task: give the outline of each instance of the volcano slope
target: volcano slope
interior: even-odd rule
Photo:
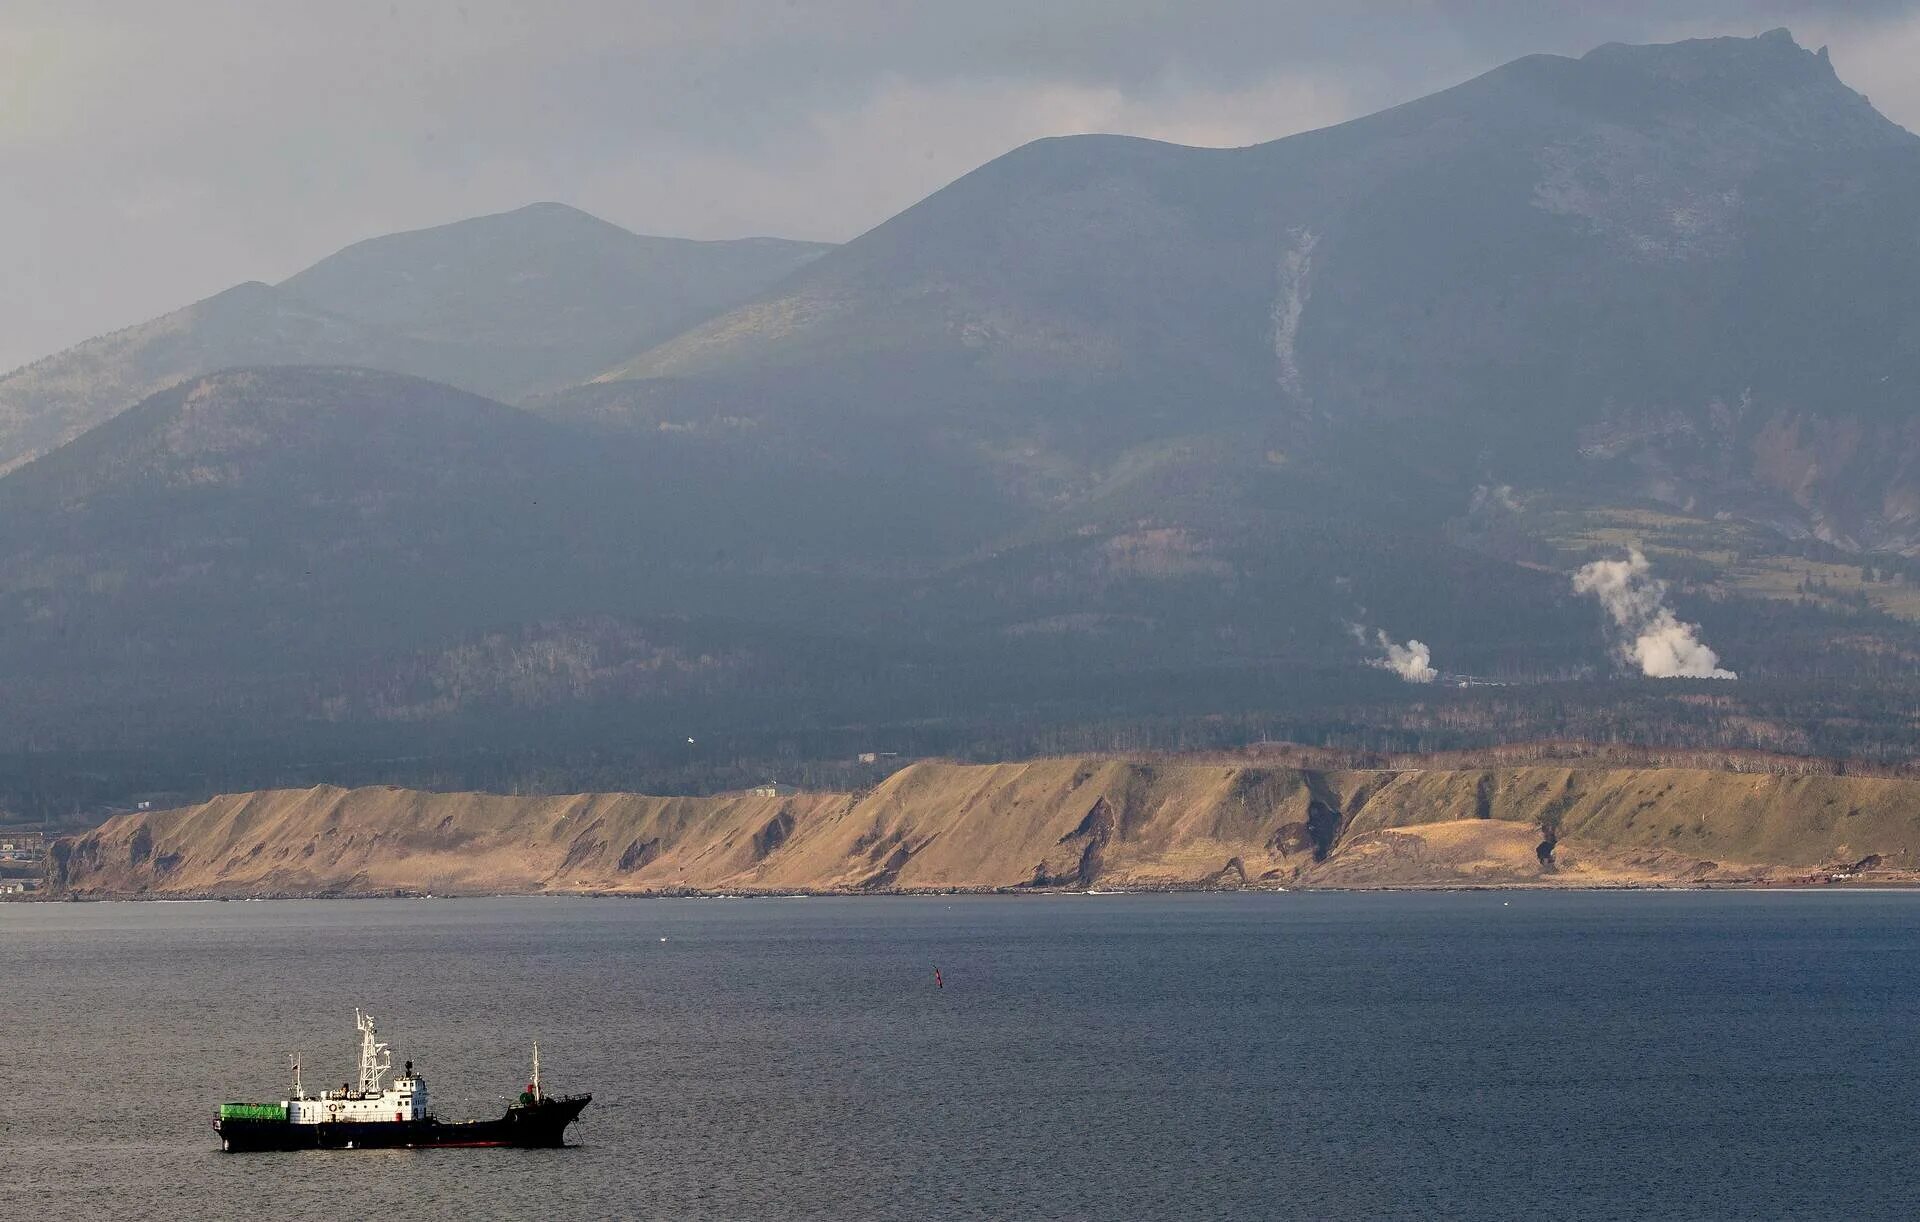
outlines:
[[[1110,136],[1050,139],[1010,152],[689,330],[605,361],[603,380],[506,407],[432,382],[285,361],[379,363],[353,343],[208,349],[271,367],[209,373],[157,394],[0,479],[0,804],[54,804],[110,775],[111,795],[253,789],[346,778],[453,787],[708,789],[716,777],[676,778],[690,736],[733,759],[846,758],[879,741],[914,754],[1013,759],[1124,744],[1187,750],[1279,739],[1426,752],[1552,737],[1899,761],[1910,758],[1919,633],[1920,434],[1920,144],[1844,84],[1827,58],[1778,33],[1521,59],[1453,89],[1354,122],[1245,149],[1194,149]],[[555,304],[602,299],[557,268],[594,269],[619,235],[576,215],[535,213],[357,249],[294,287],[420,339],[587,338]],[[1571,574],[1636,546],[1739,683],[1647,677]],[[1379,667],[1379,633],[1422,642],[1450,683],[1407,684]],[[552,259],[496,263],[468,238],[506,232],[552,234]],[[404,295],[384,272],[442,263],[449,274]],[[511,775],[484,770],[501,743],[523,753]],[[106,380],[128,396],[151,384],[144,367]],[[49,782],[47,743],[71,761]]]
[[[1139,461],[1173,438],[1235,438],[1235,448],[1332,470],[1419,515],[1458,512],[1475,483],[1584,488],[1753,518],[1852,547],[1920,550],[1911,411],[1920,371],[1916,341],[1920,142],[1843,83],[1829,59],[1778,29],[1762,36],[1599,48],[1579,58],[1531,55],[1440,93],[1333,127],[1242,149],[1196,149],[1108,135],[1043,139],[998,158],[742,305],[614,367],[586,401],[606,419],[611,386],[628,386],[636,425],[695,427],[721,417],[811,436],[890,429],[933,447],[980,447],[1000,456],[1003,478],[1039,504],[1080,501],[1123,453]]]

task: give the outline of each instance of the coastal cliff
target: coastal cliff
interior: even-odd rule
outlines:
[[[1360,771],[1063,757],[998,765],[912,764],[863,794],[729,795],[669,798],[622,794],[528,797],[327,786],[222,796],[195,807],[117,816],[88,834],[56,841],[48,855],[48,893],[77,897],[511,893],[842,892],[1021,889],[1494,885],[1683,885],[1791,883],[1839,878],[1920,879],[1920,781],[1856,777],[1759,775],[1672,768],[1513,767]]]

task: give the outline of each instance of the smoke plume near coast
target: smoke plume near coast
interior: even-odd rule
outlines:
[[[1636,548],[1624,560],[1594,561],[1580,568],[1572,578],[1574,591],[1595,596],[1618,632],[1617,652],[1623,661],[1638,666],[1642,674],[1656,678],[1688,678],[1737,679],[1736,672],[1720,667],[1717,653],[1698,638],[1699,626],[1682,622],[1666,604],[1667,583],[1653,576],[1647,558]]]

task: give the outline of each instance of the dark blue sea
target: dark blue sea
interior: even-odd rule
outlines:
[[[1920,893],[1485,893],[702,900],[562,899],[0,905],[0,1215],[15,1218],[477,1219],[1912,1218],[1919,1209],[1920,1072],[1914,1021],[1920,994]],[[281,1098],[288,1049],[302,1050],[310,1089],[354,1075],[356,1004],[427,1077],[441,1116],[496,1115],[524,1082],[528,1044],[541,1040],[547,1089],[596,1094],[567,1149],[222,1155],[209,1122],[219,1102]]]

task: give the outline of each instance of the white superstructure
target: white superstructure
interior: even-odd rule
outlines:
[[[344,1084],[340,1090],[309,1097],[301,1087],[297,1059],[295,1063],[292,1096],[284,1101],[287,1121],[296,1124],[315,1124],[327,1122],[387,1123],[423,1120],[430,1115],[426,1081],[412,1072],[411,1062],[406,1063],[405,1071],[389,1087],[381,1084],[392,1066],[387,1044],[377,1041],[373,1017],[356,1010],[356,1024],[361,1036],[360,1078],[359,1085]]]

